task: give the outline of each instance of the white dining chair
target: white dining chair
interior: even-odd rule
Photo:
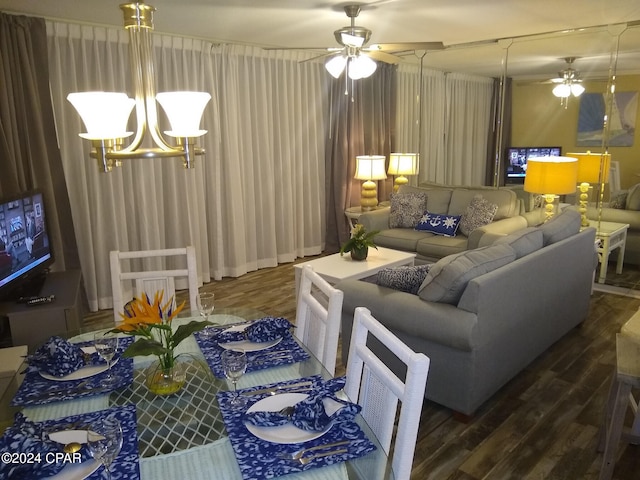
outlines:
[[[343,299],[343,292],[335,288],[325,280],[309,265],[305,265],[302,270],[299,287],[297,300],[295,336],[299,339],[324,366],[332,376],[335,372]]]
[[[195,249],[192,245],[187,247],[166,249],[123,252],[124,251],[110,251],[110,258],[114,319],[115,324],[121,322],[120,314],[125,304],[135,296],[145,292],[151,296],[157,291],[163,290],[165,301],[173,296],[175,301],[175,279],[180,278],[186,278],[189,297],[188,305],[193,313],[197,313],[198,276]],[[166,257],[181,257],[185,258],[174,263],[187,266],[184,268],[162,269],[162,265],[169,264]]]
[[[401,403],[393,450],[392,467],[396,480],[409,480],[412,466],[430,362],[429,358],[423,354],[415,352],[372,316],[371,312],[363,307],[356,307],[354,315],[354,321],[347,365],[346,375],[345,392],[351,401],[356,401],[362,408],[361,414],[374,433],[387,454],[391,451],[395,421],[399,402]],[[371,350],[368,341],[372,336],[380,342],[406,366],[406,374],[404,382]]]

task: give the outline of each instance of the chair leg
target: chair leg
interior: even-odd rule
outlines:
[[[599,478],[601,480],[607,480],[611,479],[615,465],[615,460],[619,442],[621,438],[626,410],[628,403],[628,397],[631,391],[631,385],[621,382],[616,379],[612,390],[616,392],[612,407],[607,404],[607,412],[605,417],[604,434],[605,432],[603,462]]]

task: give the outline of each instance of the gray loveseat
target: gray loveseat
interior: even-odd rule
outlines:
[[[395,227],[392,221],[394,209],[394,199],[392,196],[391,209],[375,210],[363,213],[358,220],[369,231],[377,230],[381,232],[373,238],[377,245],[403,251],[416,252],[416,263],[430,263],[448,255],[475,248],[482,244],[482,237],[487,234],[506,234],[527,227],[527,220],[520,215],[522,211],[522,203],[513,190],[506,188],[476,187],[450,187],[427,184],[417,187],[401,186],[398,194],[425,194],[426,204],[423,209],[432,213],[459,216],[464,214],[475,196],[480,195],[484,200],[499,206],[491,223],[475,229],[466,235],[459,230],[455,236],[447,236],[416,230],[412,227]]]
[[[374,316],[414,350],[426,354],[431,362],[425,397],[464,415],[472,415],[484,402],[532,361],[570,330],[581,323],[587,316],[596,261],[594,248],[595,230],[590,227],[579,233],[580,217],[577,211],[567,210],[541,227],[530,227],[502,238],[491,245],[444,258],[432,266],[417,295],[362,280],[346,280],[336,284],[344,293],[342,324],[343,352],[348,352],[354,309],[358,306],[368,307]],[[380,353],[392,369],[401,372],[400,367],[389,355]]]

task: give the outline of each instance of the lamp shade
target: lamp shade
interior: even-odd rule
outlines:
[[[372,75],[377,69],[377,65],[375,61],[365,55],[359,55],[354,58],[350,58],[349,62],[348,71],[348,75],[351,79],[355,80],[368,77]]]
[[[335,78],[339,78],[343,71],[346,65],[348,57],[341,55],[337,55],[326,61],[325,65],[325,69]]]
[[[100,140],[123,138],[131,135],[132,132],[126,132],[128,119],[135,104],[135,100],[131,99],[124,93],[96,91],[72,93],[67,96],[68,101],[72,104],[84,122],[87,132],[79,134],[83,139]]]
[[[170,122],[172,130],[164,132],[168,135],[175,137],[197,137],[205,134],[207,130],[200,130],[199,125],[206,105],[212,96],[206,92],[178,91],[176,92],[170,92],[158,93],[156,97],[157,100],[163,108]]]
[[[386,179],[385,166],[385,156],[377,155],[370,156],[356,156],[356,172],[354,178],[361,180],[377,180]]]
[[[602,165],[603,178],[602,183],[607,183],[609,175],[610,167],[611,155],[607,153],[604,154],[588,152],[584,153],[567,153],[566,156],[578,159],[578,167],[577,182],[600,183],[600,175],[601,167]]]
[[[418,172],[418,155],[414,153],[391,153],[390,156],[389,165],[387,173],[393,175],[416,175]]]
[[[557,194],[557,195],[574,193],[576,189],[578,166],[578,160],[570,157],[557,156],[555,157],[541,157],[528,159],[524,186],[524,190],[531,193],[546,194]]]

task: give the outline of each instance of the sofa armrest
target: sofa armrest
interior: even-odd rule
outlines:
[[[629,224],[629,230],[640,230],[640,211],[609,208],[605,206],[602,210],[601,220],[603,221]],[[587,213],[587,217],[592,220],[598,220],[598,212],[596,208],[590,207]]]
[[[380,230],[378,231],[389,229],[389,224],[390,208],[384,208],[382,209],[373,210],[363,213],[358,219],[358,223],[363,224],[367,231]]]
[[[468,241],[468,249],[471,250],[482,246],[491,245],[497,238],[525,228],[528,226],[527,220],[522,216],[518,215],[516,216],[502,219],[476,229],[470,233]],[[487,235],[487,239],[483,238]]]

